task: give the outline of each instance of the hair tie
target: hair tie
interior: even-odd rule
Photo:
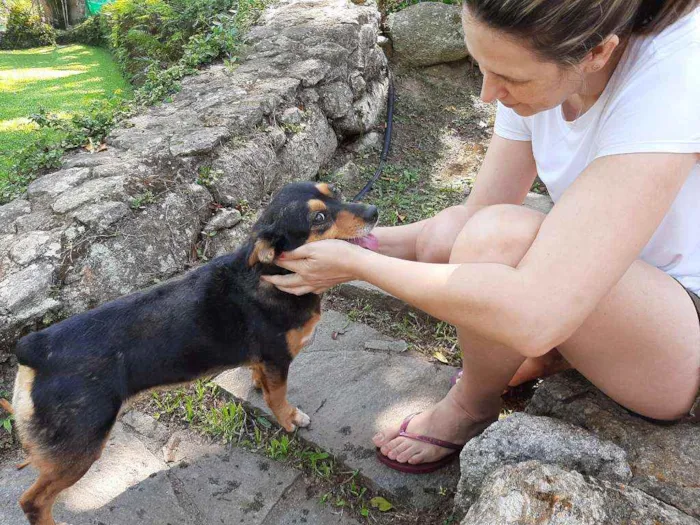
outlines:
[[[641,26],[645,26],[652,22],[662,9],[666,0],[656,0],[653,2],[649,2],[650,6],[646,11],[646,16],[641,23]]]

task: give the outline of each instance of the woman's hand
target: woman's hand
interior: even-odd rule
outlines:
[[[320,294],[335,285],[352,280],[357,278],[356,269],[364,252],[369,253],[365,249],[341,240],[324,240],[307,244],[291,252],[285,252],[275,260],[275,264],[295,273],[286,275],[264,275],[262,279],[273,284],[282,291],[296,295],[302,295],[310,293]]]

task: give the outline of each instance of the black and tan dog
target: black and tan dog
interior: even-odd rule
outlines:
[[[135,394],[154,387],[185,382],[216,371],[246,365],[252,367],[254,383],[263,390],[265,401],[287,432],[309,424],[309,417],[286,401],[287,377],[291,362],[311,336],[320,317],[320,297],[313,294],[298,296],[286,294],[259,279],[262,274],[287,272],[272,263],[276,256],[308,242],[330,238],[353,240],[365,238],[378,220],[375,206],[339,202],[329,185],[306,182],[287,185],[272,201],[254,227],[249,242],[234,253],[219,257],[179,278],[146,291],[123,297],[22,338],[15,349],[20,364],[14,389],[13,408],[5,401],[4,408],[14,410],[18,432],[31,464],[39,470],[38,480],[21,496],[20,504],[31,524],[54,525],[51,508],[58,494],[78,481],[98,458],[123,403]]]

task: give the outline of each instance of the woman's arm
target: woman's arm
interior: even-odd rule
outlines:
[[[532,246],[517,268],[498,264],[476,263],[440,265],[403,261],[367,251],[340,241],[323,241],[303,246],[278,263],[297,274],[268,279],[290,293],[307,293],[327,278],[346,271],[349,277],[365,280],[444,321],[464,327],[493,341],[509,346],[528,356],[542,355],[566,339],[580,326],[636,259],[662,220],[697,160],[695,154],[630,154],[598,158],[576,180],[545,219]]]
[[[507,139],[494,135],[469,197],[462,206],[466,209],[458,215],[463,221],[485,206],[496,204],[522,204],[536,176],[536,168],[531,146],[531,142],[517,141]],[[416,242],[425,225],[433,219],[429,219],[407,225],[395,227],[380,227],[373,231],[379,242],[379,253],[392,257],[416,261]]]
[[[572,185],[545,219],[531,248],[517,268],[494,264],[433,265],[390,260],[373,253],[360,253],[362,262],[357,267],[358,277],[371,283],[445,321],[470,328],[483,336],[534,356],[540,355],[565,340],[582,324],[598,303],[612,288],[638,256],[662,220],[696,161],[694,154],[631,154],[596,159]]]

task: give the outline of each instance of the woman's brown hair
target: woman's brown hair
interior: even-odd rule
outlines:
[[[546,60],[565,65],[578,63],[594,48],[610,35],[614,34],[624,37],[634,34],[657,34],[700,5],[700,0],[464,0],[464,4],[471,16],[490,27],[531,43],[533,50]]]

